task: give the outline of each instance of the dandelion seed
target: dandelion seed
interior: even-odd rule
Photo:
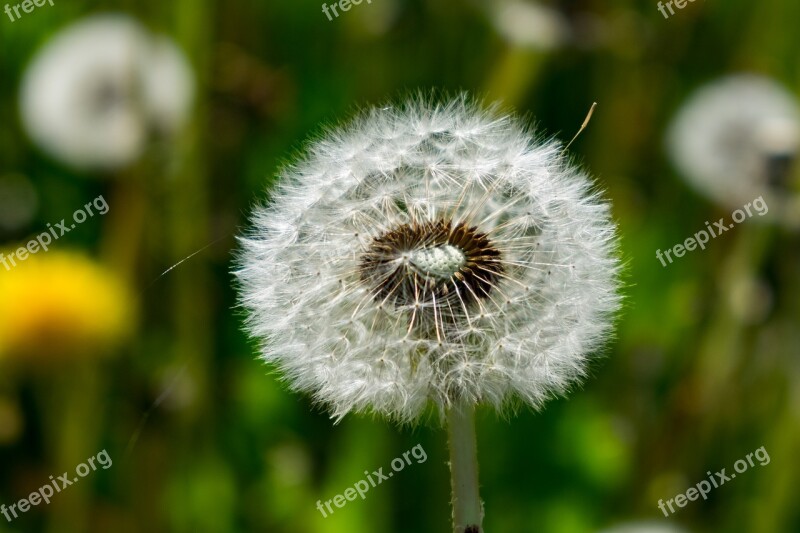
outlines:
[[[606,339],[619,302],[615,231],[606,205],[584,173],[568,164],[558,143],[537,141],[517,120],[492,109],[484,111],[464,97],[440,105],[421,98],[364,112],[349,125],[329,132],[308,147],[308,155],[284,171],[269,206],[255,210],[251,234],[244,239],[238,274],[249,333],[263,341],[263,358],[277,365],[294,390],[307,392],[329,408],[337,421],[350,412],[373,412],[401,421],[416,421],[430,403],[438,405],[450,428],[456,527],[480,526],[482,512],[477,493],[473,415],[474,405],[489,404],[500,410],[521,401],[537,409],[551,396],[563,393],[584,375],[587,356]]]

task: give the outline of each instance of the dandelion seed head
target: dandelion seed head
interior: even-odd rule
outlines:
[[[345,126],[327,132],[308,146],[307,156],[284,170],[268,205],[255,210],[249,235],[244,238],[237,274],[250,333],[261,341],[264,360],[275,363],[293,389],[310,393],[339,419],[349,412],[373,412],[404,421],[414,421],[431,402],[443,408],[455,401],[483,402],[501,409],[521,400],[536,408],[555,394],[563,393],[584,375],[588,355],[605,341],[619,303],[615,231],[608,208],[586,175],[566,161],[557,142],[538,141],[518,120],[460,97],[444,104],[418,97],[400,105],[369,109]]]
[[[517,46],[545,50],[555,49],[567,43],[571,37],[569,23],[563,15],[556,10],[546,5],[536,2],[513,0],[507,0],[493,4],[493,22],[498,32],[511,43]]]
[[[194,91],[194,82],[188,62],[180,49],[169,39],[152,35],[135,20],[125,15],[102,14],[85,18],[58,32],[34,57],[24,74],[20,92],[20,108],[23,125],[32,139],[46,151],[64,163],[80,169],[112,169],[129,164],[138,158],[146,147],[152,130],[165,134],[173,134],[186,122]]]
[[[794,96],[772,79],[750,74],[736,74],[715,81],[697,90],[679,110],[668,131],[667,145],[671,158],[683,177],[699,191],[725,207],[737,208],[761,196],[770,207],[770,218],[782,217],[791,209],[786,199],[793,196],[795,207],[798,201],[797,193],[792,195],[792,181],[796,179],[796,161],[800,147],[800,106]]]

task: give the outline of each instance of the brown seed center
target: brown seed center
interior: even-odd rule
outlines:
[[[457,224],[444,220],[432,222],[415,222],[400,225],[375,238],[361,256],[360,265],[361,279],[369,285],[378,301],[391,303],[397,307],[409,306],[422,307],[436,306],[440,311],[465,309],[488,297],[503,271],[501,255],[487,235],[462,223]]]

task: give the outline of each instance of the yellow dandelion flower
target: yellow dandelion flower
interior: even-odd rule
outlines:
[[[135,320],[134,299],[126,286],[114,273],[81,253],[51,251],[45,254],[32,255],[9,270],[0,268],[0,358],[15,355],[29,357],[36,356],[47,359],[101,354],[114,347],[131,332]]]

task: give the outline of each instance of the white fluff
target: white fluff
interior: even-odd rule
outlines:
[[[98,15],[80,21],[59,32],[34,58],[25,73],[20,92],[20,105],[23,124],[33,140],[55,157],[77,168],[114,168],[128,164],[137,159],[145,147],[151,128],[172,134],[186,121],[194,90],[194,83],[188,63],[180,50],[166,38],[152,36],[133,19],[122,15]]]
[[[679,110],[669,129],[667,140],[670,155],[683,176],[698,190],[725,207],[738,208],[762,195],[770,209],[770,217],[782,216],[787,209],[787,183],[791,178],[791,167],[785,174],[776,170],[776,164],[784,165],[797,157],[800,146],[800,108],[795,97],[773,80],[756,75],[738,74],[717,80],[697,90]]]
[[[570,38],[570,30],[569,23],[565,17],[555,9],[541,3],[517,0],[507,0],[492,4],[493,10],[493,21],[498,32],[514,45],[543,50],[551,50],[566,44]]]
[[[588,355],[607,339],[613,313],[619,306],[615,227],[610,219],[609,206],[597,194],[587,176],[567,163],[557,142],[538,142],[516,119],[480,108],[463,97],[440,105],[418,97],[403,104],[367,110],[347,126],[330,131],[308,146],[308,155],[284,171],[268,206],[255,209],[251,234],[244,238],[238,273],[249,332],[262,341],[264,359],[278,366],[293,389],[308,392],[331,409],[336,420],[353,411],[373,412],[404,421],[417,419],[430,401],[442,407],[457,399],[504,407],[518,399],[538,409],[552,395],[562,393],[584,375]],[[415,302],[393,304],[379,297],[359,273],[360,258],[378,236],[409,222],[433,222],[444,219],[467,223],[487,235],[501,254],[503,273],[479,305],[469,305],[451,290],[449,300],[432,301],[424,294]],[[461,253],[446,246],[398,253],[397,264],[441,277],[462,265]],[[436,318],[424,323],[419,317],[423,306]]]

